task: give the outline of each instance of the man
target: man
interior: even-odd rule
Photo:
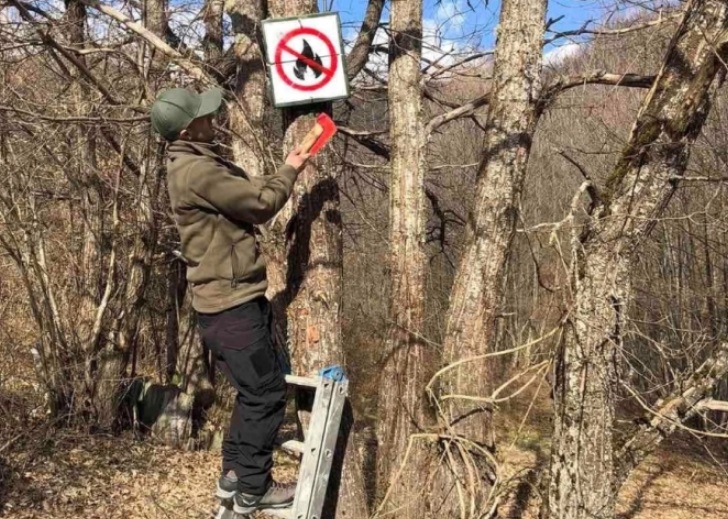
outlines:
[[[287,506],[294,500],[295,485],[278,485],[271,477],[273,443],[284,416],[286,384],[274,350],[271,322],[271,307],[264,295],[267,287],[266,266],[255,236],[255,225],[263,224],[277,213],[289,198],[295,181],[309,155],[297,150],[288,155],[285,164],[275,174],[262,177],[250,177],[238,167],[220,156],[214,143],[213,119],[221,104],[222,93],[214,89],[200,94],[180,88],[163,91],[152,106],[151,119],[153,128],[169,142],[167,164],[169,193],[175,221],[181,240],[181,252],[187,263],[187,275],[203,341],[212,351],[217,365],[238,392],[229,430],[223,444],[223,472],[218,482],[217,495],[223,499],[233,499],[235,513],[248,514],[257,509]]]

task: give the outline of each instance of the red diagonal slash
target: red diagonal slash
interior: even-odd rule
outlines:
[[[305,63],[310,67],[329,76],[333,75],[334,71],[330,69],[325,67],[305,56],[293,49],[286,43],[281,45],[281,48],[291,54],[298,59],[302,60]]]

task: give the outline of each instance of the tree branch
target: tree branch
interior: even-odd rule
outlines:
[[[677,12],[664,17],[661,16],[654,20],[641,24],[615,29],[586,29],[590,24],[594,23],[594,20],[589,20],[584,23],[581,28],[574,30],[559,32],[549,39],[544,40],[544,46],[549,44],[561,38],[584,35],[617,36],[646,29],[652,27],[671,21],[678,19],[684,14],[681,12]]]
[[[673,181],[686,182],[691,182],[689,181],[698,182],[708,182],[713,183],[728,182],[728,176],[718,176],[714,177],[704,176],[694,176],[684,177],[676,175],[672,175],[669,180]]]
[[[148,30],[139,23],[129,19],[124,14],[109,6],[101,3],[97,0],[79,0],[84,4],[97,10],[109,16],[118,22],[122,24],[145,40],[155,48],[174,60],[178,64],[188,73],[197,80],[209,86],[217,86],[217,84],[204,70],[173,48],[152,32]]]
[[[345,126],[338,126],[338,132],[352,138],[358,143],[371,151],[377,155],[389,160],[390,156],[390,150],[389,146],[382,142],[373,138],[372,135],[388,133],[384,131],[380,132],[360,131],[351,129]]]
[[[662,441],[676,430],[681,424],[694,415],[701,409],[702,405],[712,394],[716,383],[728,374],[728,343],[724,342],[718,346],[717,352],[700,367],[691,378],[681,385],[681,389],[669,397],[657,403],[656,408],[647,418],[647,422],[630,438],[615,456],[616,463],[615,471],[617,483],[620,487],[634,468],[656,449]]]
[[[559,94],[576,87],[595,84],[634,88],[643,88],[647,89],[652,87],[656,76],[633,74],[629,73],[621,74],[614,74],[599,70],[587,75],[581,76],[559,76],[548,86],[544,89],[538,103],[538,109],[543,112],[555,99]]]
[[[435,130],[441,126],[455,119],[472,115],[479,108],[487,104],[490,97],[490,92],[487,93],[480,96],[467,103],[452,110],[434,117],[428,122],[425,128],[426,134],[429,136]]]
[[[442,68],[422,79],[434,79],[449,71],[461,66],[469,62],[485,57],[493,55],[495,51],[486,51],[484,52],[476,53],[465,57],[457,62]]]
[[[547,88],[547,92],[558,91],[564,91],[579,86],[590,84],[596,84],[618,86],[637,88],[650,88],[654,82],[656,76],[652,75],[642,75],[629,73],[621,74],[608,73],[600,70],[584,76],[559,76],[558,79]]]
[[[27,11],[35,13],[45,18],[50,21],[58,21],[48,13],[39,7],[35,6],[30,3],[19,0],[18,3],[22,5]]]
[[[101,117],[85,117],[81,116],[71,117],[57,117],[49,116],[9,106],[0,105],[0,111],[6,111],[24,115],[32,118],[50,122],[65,123],[73,122],[88,123],[133,123],[146,121],[149,119],[149,115],[125,118]]]
[[[705,399],[698,404],[698,408],[705,410],[728,412],[728,402],[711,399]]]
[[[559,150],[557,153],[574,166],[575,166],[587,183],[585,189],[591,199],[591,204],[588,213],[591,214],[596,206],[602,202],[600,193],[598,189],[588,173],[586,172],[585,168],[563,150]]]
[[[173,31],[169,25],[168,19],[165,20],[164,34],[164,38],[166,42],[172,47],[179,50],[184,53],[188,51],[187,47],[177,34]],[[142,11],[143,7],[141,3],[137,0],[129,0],[130,5],[139,10]]]
[[[353,47],[347,58],[347,74],[350,80],[357,76],[364,67],[368,60],[372,48],[372,44],[377,30],[385,2],[385,0],[369,0],[367,10],[358,35]]]
[[[50,35],[39,28],[35,28],[36,31],[44,43],[58,52],[76,67],[102,94],[110,104],[117,105],[121,104],[99,80],[91,72],[82,61],[77,58],[74,54],[67,50],[62,46]],[[18,0],[9,0],[18,10],[22,18],[30,23],[34,23],[35,21],[23,3]]]

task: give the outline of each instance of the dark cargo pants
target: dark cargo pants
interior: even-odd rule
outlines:
[[[198,321],[203,341],[211,351],[217,367],[237,390],[237,395],[229,429],[223,443],[223,472],[234,471],[239,479],[239,490],[248,494],[263,495],[271,482],[272,454],[274,441],[284,417],[286,387],[284,375],[277,360],[273,339],[271,306],[267,299],[263,297],[216,314],[198,314]]]

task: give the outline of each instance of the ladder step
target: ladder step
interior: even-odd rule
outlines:
[[[283,449],[294,453],[303,454],[305,448],[305,444],[303,442],[295,440],[290,440],[283,442],[281,446]]]
[[[319,383],[318,379],[289,375],[285,376],[286,383],[290,385],[314,388],[318,387]]]
[[[292,510],[289,506],[289,508],[280,508],[276,509],[274,508],[266,509],[262,509],[261,512],[267,515],[281,518],[286,519],[292,519],[293,517]]]

